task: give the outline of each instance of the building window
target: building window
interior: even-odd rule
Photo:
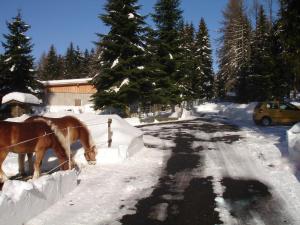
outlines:
[[[75,99],[75,106],[81,106],[81,99]]]

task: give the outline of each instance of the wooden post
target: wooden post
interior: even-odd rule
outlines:
[[[71,155],[70,140],[70,127],[67,127],[67,140],[66,142],[68,150],[68,160],[69,170],[73,169],[72,168],[71,159]]]
[[[113,132],[111,130],[111,126],[112,120],[110,117],[108,120],[108,147],[110,148],[111,147],[112,139]]]

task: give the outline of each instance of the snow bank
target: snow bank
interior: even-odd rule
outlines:
[[[130,157],[139,151],[144,148],[143,138],[143,134],[141,130],[132,126],[127,122],[123,119],[117,115],[99,115],[92,113],[88,113],[76,114],[69,112],[61,112],[59,113],[46,113],[45,116],[52,117],[60,117],[66,115],[71,115],[76,117],[82,121],[88,128],[96,145],[97,149],[97,164],[106,164],[122,162],[124,160]],[[81,146],[81,148],[77,149],[74,158],[77,164],[80,166],[86,165],[87,163],[84,157],[84,150]],[[108,119],[112,118],[111,129],[113,133],[112,140],[112,144],[111,148],[108,148]]]
[[[289,156],[292,162],[293,162],[297,165],[299,164],[300,166],[300,123],[296,123],[291,129],[290,128],[287,132],[288,146]]]
[[[225,103],[205,103],[196,107],[196,111],[199,113],[210,114],[218,114],[227,118],[228,119],[238,121],[242,121],[253,122],[252,115],[253,115],[253,111],[257,103],[253,102],[254,103],[246,104]]]
[[[33,104],[37,104],[37,105],[41,103],[41,100],[40,100],[35,96],[31,94],[18,92],[12,92],[10,93],[5,95],[2,99],[2,104],[9,102],[14,100],[19,102]]]
[[[5,182],[3,186],[2,192],[0,192],[0,225],[6,225],[10,224],[17,225],[22,225],[31,218],[37,215],[43,211],[48,208],[56,202],[61,199],[68,193],[74,189],[77,185],[77,176],[75,170],[70,171],[58,172],[51,175],[45,175],[34,181],[27,182],[14,180],[10,180]]]

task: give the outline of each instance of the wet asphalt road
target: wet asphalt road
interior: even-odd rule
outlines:
[[[136,214],[125,215],[120,220],[121,224],[126,225],[205,225],[224,224],[221,220],[215,199],[217,198],[213,188],[213,174],[210,176],[203,176],[202,172],[205,165],[205,158],[202,156],[204,151],[218,151],[217,146],[213,149],[202,146],[193,147],[193,142],[223,142],[230,144],[241,139],[239,135],[234,133],[239,131],[239,127],[200,119],[187,122],[179,122],[167,125],[156,125],[160,129],[151,129],[151,126],[141,127],[145,134],[154,136],[164,140],[170,140],[174,142],[175,146],[168,149],[171,150],[171,155],[167,162],[158,182],[150,196],[144,199],[139,200],[135,206],[136,210]],[[236,224],[253,224],[253,217],[258,215],[265,224],[291,224],[280,213],[280,207],[274,206],[274,201],[268,186],[256,180],[240,180],[229,177],[224,177],[220,182],[225,188],[222,198],[225,200],[229,207],[230,215],[235,218]],[[230,132],[231,134],[204,140],[195,137],[193,134],[201,131],[206,133],[223,132]],[[163,147],[162,151],[166,151]]]

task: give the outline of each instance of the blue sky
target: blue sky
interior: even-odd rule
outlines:
[[[33,48],[33,55],[38,60],[43,52],[47,52],[51,44],[54,44],[57,50],[60,54],[64,54],[71,41],[82,49],[90,49],[94,46],[93,41],[97,40],[96,33],[106,33],[107,29],[98,18],[98,14],[103,13],[103,6],[107,0],[0,0],[0,41],[4,41],[2,34],[7,34],[6,21],[10,21],[12,17],[16,16],[18,9],[21,9],[23,18],[31,27],[27,34],[32,38]],[[220,27],[220,23],[222,19],[222,11],[227,4],[227,0],[182,0],[182,8],[184,11],[183,16],[187,22],[192,22],[197,27],[202,16],[205,20],[208,27],[213,49],[215,50],[217,46],[217,40],[218,35],[217,31]],[[140,0],[138,4],[142,5],[141,14],[146,15],[153,12],[153,7],[157,0]],[[2,46],[0,46],[0,52],[4,52]],[[149,16],[148,21],[151,25],[151,19]]]

